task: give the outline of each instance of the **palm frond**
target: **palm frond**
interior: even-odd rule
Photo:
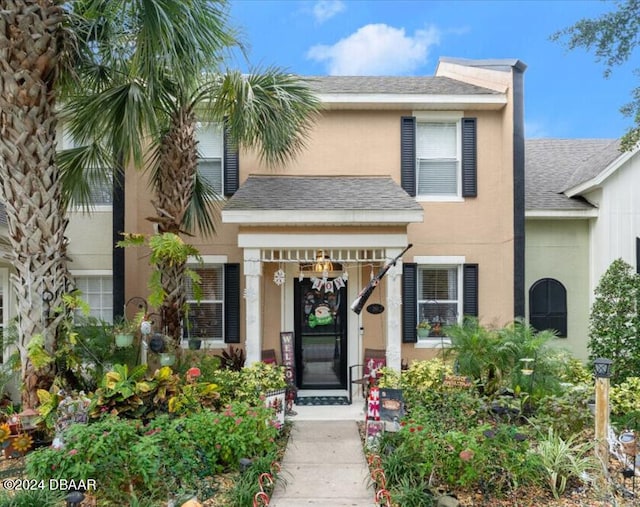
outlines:
[[[257,148],[263,161],[270,165],[284,164],[293,158],[303,149],[315,116],[320,107],[320,102],[306,82],[299,77],[271,66],[264,71],[257,70],[246,75],[236,71],[228,71],[216,79],[211,80],[208,114],[215,119],[225,118],[231,139],[239,145]]]
[[[57,159],[62,185],[63,200],[67,205],[78,206],[85,212],[90,212],[93,192],[97,189],[103,192],[113,192],[113,175],[117,168],[117,163],[113,158],[110,151],[106,150],[97,143],[65,150],[58,152]]]
[[[196,171],[194,188],[189,207],[187,209],[184,220],[184,228],[189,231],[193,231],[197,228],[205,236],[210,236],[215,234],[217,225],[219,225],[219,220],[220,212],[223,202],[222,198],[210,184]]]

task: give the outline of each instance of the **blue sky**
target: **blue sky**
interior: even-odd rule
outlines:
[[[618,109],[630,100],[632,90],[638,82],[631,63],[615,68],[608,80],[603,77],[604,66],[583,49],[568,51],[561,44],[548,40],[551,34],[584,18],[591,18],[614,9],[616,5],[608,1],[586,0],[403,1],[363,0],[231,0],[231,22],[242,30],[242,37],[249,49],[248,60],[253,67],[275,65],[301,75],[433,75],[439,56],[477,59],[500,58],[518,58],[528,66],[525,75],[525,124],[527,137],[582,138],[620,138],[632,121],[622,116]],[[246,71],[245,63],[238,61],[234,64]]]

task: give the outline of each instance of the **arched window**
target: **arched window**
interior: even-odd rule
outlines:
[[[536,330],[540,331],[549,329],[556,330],[558,337],[567,337],[567,308],[566,289],[559,281],[549,278],[545,278],[537,281],[532,285],[529,291],[529,322]]]

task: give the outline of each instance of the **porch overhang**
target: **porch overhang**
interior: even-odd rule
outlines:
[[[405,225],[422,222],[424,218],[423,208],[389,177],[327,176],[288,176],[250,175],[222,210],[222,223],[260,226],[283,225],[311,225],[324,226],[329,225],[352,226],[375,225]]]

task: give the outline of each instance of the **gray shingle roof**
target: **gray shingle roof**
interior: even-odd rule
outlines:
[[[305,77],[313,91],[319,94],[415,94],[438,95],[501,95],[499,92],[460,81],[445,77],[424,76],[420,77],[396,76],[310,76]]]
[[[224,210],[329,210],[422,210],[422,207],[389,177],[325,176],[288,176],[250,175],[225,205]]]
[[[566,210],[586,210],[594,207],[581,198],[569,198],[561,192],[596,176],[621,155],[618,141],[614,139],[532,139],[526,141],[525,156],[525,209]]]

